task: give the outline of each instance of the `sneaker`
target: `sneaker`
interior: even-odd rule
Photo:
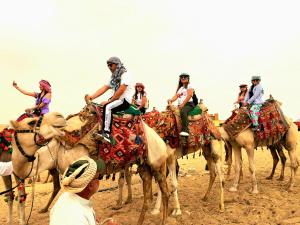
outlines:
[[[106,142],[111,143],[111,137],[109,133],[104,132],[100,133],[96,132],[93,134],[93,137],[95,140],[102,141],[104,140]]]
[[[182,131],[181,133],[180,131],[180,136],[189,136],[189,133]]]

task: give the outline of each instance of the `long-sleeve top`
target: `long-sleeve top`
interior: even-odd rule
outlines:
[[[262,97],[264,93],[264,91],[261,85],[259,84],[257,84],[253,89],[253,96],[250,98],[249,99],[249,94],[251,89],[251,87],[248,91],[245,97],[244,102],[250,104],[263,104],[264,101],[263,101]]]

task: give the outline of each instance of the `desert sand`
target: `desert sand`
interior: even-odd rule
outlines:
[[[265,180],[272,168],[272,158],[270,152],[266,149],[258,149],[255,153],[256,171],[258,182],[259,195],[253,195],[248,192],[250,185],[250,181],[247,158],[243,149],[243,161],[244,178],[241,182],[238,192],[232,194],[228,190],[232,181],[226,181],[225,188],[225,212],[220,212],[218,207],[219,195],[219,183],[217,179],[213,187],[209,200],[205,203],[202,199],[208,185],[209,175],[204,171],[205,163],[203,156],[193,158],[193,155],[189,155],[189,159],[180,159],[179,196],[181,205],[182,215],[177,217],[168,216],[167,225],[233,224],[300,224],[300,175],[297,174],[294,190],[290,192],[286,192],[286,185],[289,179],[290,174],[289,159],[287,162],[286,172],[284,181],[277,181],[280,173],[280,165],[279,163],[273,180]],[[117,190],[96,193],[92,199],[97,216],[102,219],[112,217],[123,225],[129,225],[136,224],[143,200],[141,182],[138,175],[133,175],[133,203],[126,205],[120,210],[113,210],[112,208],[117,198]],[[34,225],[49,224],[49,212],[44,214],[38,213],[39,209],[44,206],[49,197],[52,190],[52,184],[36,183],[33,209],[29,224]],[[146,216],[144,224],[149,225],[159,224],[160,217],[151,215],[149,210]],[[30,185],[26,185],[28,196],[26,203],[26,218],[28,217],[32,201],[32,189]],[[1,199],[0,204],[1,211],[0,214],[0,225],[5,224],[7,210],[6,203]],[[106,180],[100,182],[100,189],[117,186],[117,181]],[[17,205],[14,203],[14,224],[18,224],[17,209]],[[171,196],[169,206],[170,215],[173,205],[173,200]],[[0,191],[4,189],[3,183],[0,183]],[[298,145],[298,158],[300,158],[300,148]],[[154,207],[154,202],[151,202],[150,210]],[[157,187],[153,184],[155,191]],[[223,169],[226,171],[226,164]],[[288,155],[286,151],[285,152],[288,159]]]

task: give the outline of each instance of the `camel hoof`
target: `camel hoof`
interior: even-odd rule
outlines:
[[[49,211],[46,209],[42,209],[38,212],[41,213],[45,213]]]
[[[253,194],[258,194],[260,192],[256,189],[252,189],[254,190],[250,190],[250,193]]]
[[[132,198],[128,198],[125,202],[125,204],[129,204],[132,203]]]
[[[284,177],[282,176],[281,176],[276,180],[280,181],[284,181]]]
[[[225,207],[224,204],[219,204],[220,212],[224,212],[225,211]]]
[[[154,209],[151,211],[152,216],[153,215],[158,215],[160,212],[160,210]]]
[[[122,208],[122,204],[119,203],[111,208],[114,210],[118,210]]]
[[[272,180],[273,178],[273,176],[270,176],[266,177],[266,180]]]
[[[235,187],[230,187],[229,190],[229,192],[237,192],[237,188]]]
[[[172,216],[180,216],[182,213],[180,209],[178,208],[176,209],[174,209],[172,213]]]

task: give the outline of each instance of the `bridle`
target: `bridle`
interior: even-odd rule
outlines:
[[[32,162],[37,158],[33,155],[28,155],[23,148],[20,143],[18,137],[17,133],[33,133],[34,135],[34,141],[36,145],[41,147],[47,145],[50,141],[51,140],[47,140],[39,133],[41,124],[43,119],[43,116],[40,116],[35,125],[34,130],[29,129],[21,130],[15,130],[14,135],[15,140],[17,148],[24,157],[27,158],[28,162]]]

